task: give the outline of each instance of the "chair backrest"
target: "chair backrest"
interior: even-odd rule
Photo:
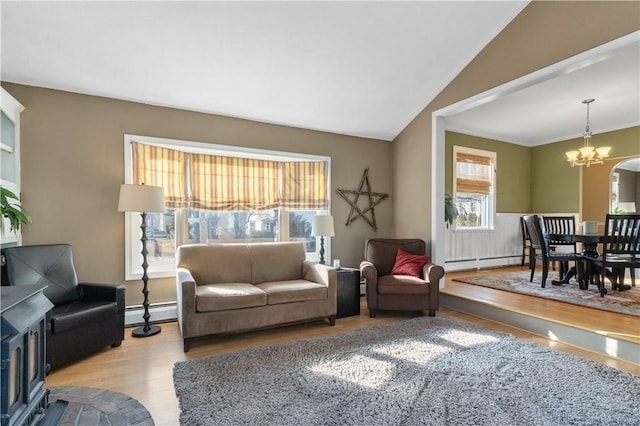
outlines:
[[[3,250],[5,257],[7,277],[9,285],[26,285],[43,284],[48,286],[42,291],[48,299],[55,305],[69,303],[79,298],[78,281],[73,262],[71,246],[67,244],[8,247]]]
[[[607,214],[605,222],[605,240],[603,243],[603,256],[610,254],[618,255],[620,254],[640,256],[640,214],[629,214],[617,215]]]
[[[544,239],[541,223],[540,217],[536,215],[527,215],[522,217],[523,222],[524,221],[531,245],[535,250],[539,250],[544,256],[548,256],[548,246]]]
[[[364,258],[375,265],[379,276],[389,275],[395,262],[398,249],[401,249],[406,252],[418,255],[424,255],[426,250],[426,243],[420,239],[367,239],[365,243]]]
[[[575,216],[543,216],[542,219],[544,227],[543,232],[554,234],[561,234],[572,235],[576,233]],[[564,241],[560,240],[549,240],[548,244],[556,246],[559,245],[565,245],[576,246],[575,242]]]

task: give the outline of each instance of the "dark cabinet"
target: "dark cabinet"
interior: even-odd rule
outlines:
[[[360,273],[359,269],[349,268],[342,268],[337,271],[337,318],[340,318],[349,316],[360,315]]]

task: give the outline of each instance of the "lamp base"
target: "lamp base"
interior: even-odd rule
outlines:
[[[145,331],[145,327],[143,326],[137,328],[132,331],[132,336],[135,337],[149,337],[160,333],[162,331],[161,330],[160,326],[156,325],[150,325],[148,331]]]

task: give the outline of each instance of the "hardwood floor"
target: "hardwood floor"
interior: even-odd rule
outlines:
[[[380,311],[375,319],[370,319],[363,297],[361,315],[338,319],[334,328],[322,321],[220,337],[195,342],[190,352],[185,354],[177,323],[164,323],[160,334],[147,338],[131,338],[131,328],[125,331],[126,338],[121,347],[104,351],[82,361],[52,372],[46,379],[45,386],[83,386],[107,389],[127,394],[140,401],[149,410],[157,425],[178,425],[179,407],[173,388],[172,369],[175,362],[263,345],[334,333],[404,320],[415,316],[415,313],[391,312]],[[462,285],[451,280],[457,276],[470,275],[470,272],[447,274],[445,292],[462,293],[490,304],[512,305],[514,309],[525,311],[535,311],[539,316],[550,315],[567,322],[580,322],[586,327],[597,327],[609,333],[627,334],[636,338],[638,333],[638,318],[625,319],[614,316],[607,319],[601,315],[594,321],[593,310],[560,303],[562,307],[548,306],[539,299],[500,291],[496,294],[482,287]],[[510,333],[520,338],[601,363],[640,376],[640,365],[609,357],[540,336],[506,325],[447,309],[442,307],[440,311],[492,329]],[[494,270],[477,272],[481,274],[496,273]]]

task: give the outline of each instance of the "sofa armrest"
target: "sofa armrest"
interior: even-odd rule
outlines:
[[[177,317],[179,326],[183,336],[188,336],[191,323],[194,320],[190,319],[196,314],[195,297],[195,291],[196,283],[189,269],[177,267],[176,270],[176,275],[177,279],[176,284],[177,310]]]
[[[93,283],[79,283],[78,286],[81,300],[88,301],[103,301],[116,302],[118,311],[124,311],[125,307],[125,295],[126,287],[121,284],[117,285]]]
[[[310,281],[327,285],[329,284],[329,268],[325,265],[308,261],[304,261],[302,266],[303,270],[303,279]]]
[[[377,286],[377,281],[378,273],[377,269],[373,263],[365,260],[360,263],[360,270],[361,278],[366,280],[367,290],[368,292],[371,287],[371,291],[375,291],[375,287]]]
[[[432,264],[426,264],[423,268],[423,274],[424,280],[430,283],[434,283],[435,285],[439,285],[439,280],[444,276],[445,272],[442,266]]]
[[[337,311],[337,273],[335,269],[323,264],[315,263],[308,261],[303,261],[303,278],[306,280],[327,285],[328,289],[328,294],[330,306],[330,310],[334,316]]]
[[[444,275],[445,272],[443,267],[433,264],[426,264],[423,268],[423,276],[425,281],[428,282],[430,287],[429,300],[430,309],[434,310],[439,308],[439,300],[440,280]]]

